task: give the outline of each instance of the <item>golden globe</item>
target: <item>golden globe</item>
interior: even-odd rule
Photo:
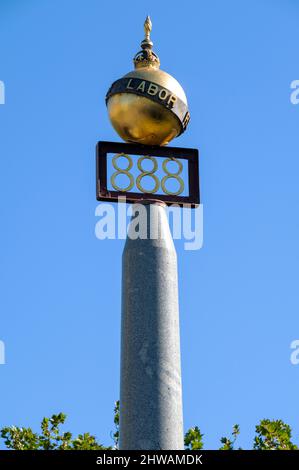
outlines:
[[[114,128],[124,141],[149,145],[166,145],[174,138],[184,132],[188,124],[190,117],[187,100],[184,90],[175,78],[160,69],[160,62],[158,57],[152,50],[153,44],[150,39],[151,23],[148,17],[144,23],[145,37],[141,44],[142,50],[135,55],[134,60],[135,70],[127,74],[122,78],[114,82],[109,89],[106,96],[106,102],[110,120]]]

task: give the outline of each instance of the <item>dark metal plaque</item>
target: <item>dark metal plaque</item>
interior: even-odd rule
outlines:
[[[127,202],[132,203],[145,200],[161,201],[168,205],[176,204],[182,206],[186,204],[196,207],[200,204],[199,175],[199,164],[198,149],[154,146],[100,141],[96,147],[96,196],[99,201],[109,200],[113,202],[119,202],[119,198],[125,197]],[[122,166],[120,163],[122,158]]]

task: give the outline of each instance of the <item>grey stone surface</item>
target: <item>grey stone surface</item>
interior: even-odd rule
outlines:
[[[183,449],[183,425],[180,354],[177,259],[164,207],[158,204],[141,205],[144,213],[141,222],[144,226],[148,220],[146,233],[156,233],[156,239],[130,239],[134,234],[134,220],[132,219],[123,254],[122,293],[121,360],[120,421],[120,450],[136,450]],[[134,209],[138,210],[138,205],[134,204]]]

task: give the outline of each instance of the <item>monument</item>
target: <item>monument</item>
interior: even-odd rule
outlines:
[[[185,92],[177,80],[160,69],[160,60],[154,51],[150,35],[152,27],[151,21],[148,16],[144,24],[145,37],[141,43],[141,49],[134,57],[135,69],[113,83],[107,92],[106,101],[109,117],[114,129],[126,143],[98,142],[97,149],[96,191],[98,200],[133,203],[133,215],[123,253],[122,268],[121,370],[120,387],[120,450],[178,450],[184,448],[179,321],[177,258],[166,215],[166,206],[172,205],[194,207],[199,204],[198,150],[166,146],[170,141],[186,131],[190,118]],[[143,236],[136,237],[136,218],[138,213],[138,225],[143,227]]]

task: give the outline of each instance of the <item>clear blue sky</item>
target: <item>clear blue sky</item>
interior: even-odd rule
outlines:
[[[146,8],[141,1],[57,0],[0,0],[0,79],[6,84],[6,104],[0,106],[1,302],[0,339],[5,342],[7,365],[0,365],[0,425],[31,425],[36,429],[42,416],[61,411],[68,413],[68,428],[75,433],[86,431],[93,433],[105,444],[111,444],[109,434],[113,427],[113,405],[119,394],[120,291],[122,241],[98,241],[94,234],[95,222],[94,148],[97,139],[120,141],[108,121],[104,98],[110,83],[132,69],[132,57],[139,48],[145,15],[150,13],[153,24],[152,37],[163,68],[179,80],[187,92],[192,118],[188,131],[172,143],[177,146],[198,147],[201,153],[201,180],[204,209],[204,247],[198,252],[185,252],[181,242],[177,243],[179,263],[181,332],[185,428],[198,424],[204,434],[207,449],[217,447],[220,436],[228,434],[235,422],[241,425],[240,445],[250,448],[258,419],[281,418],[291,424],[299,442],[299,368],[290,364],[290,342],[299,338],[298,258],[299,152],[298,128],[299,107],[290,103],[290,82],[298,78],[298,32],[299,6],[296,0],[200,1],[177,2],[152,0]]]

